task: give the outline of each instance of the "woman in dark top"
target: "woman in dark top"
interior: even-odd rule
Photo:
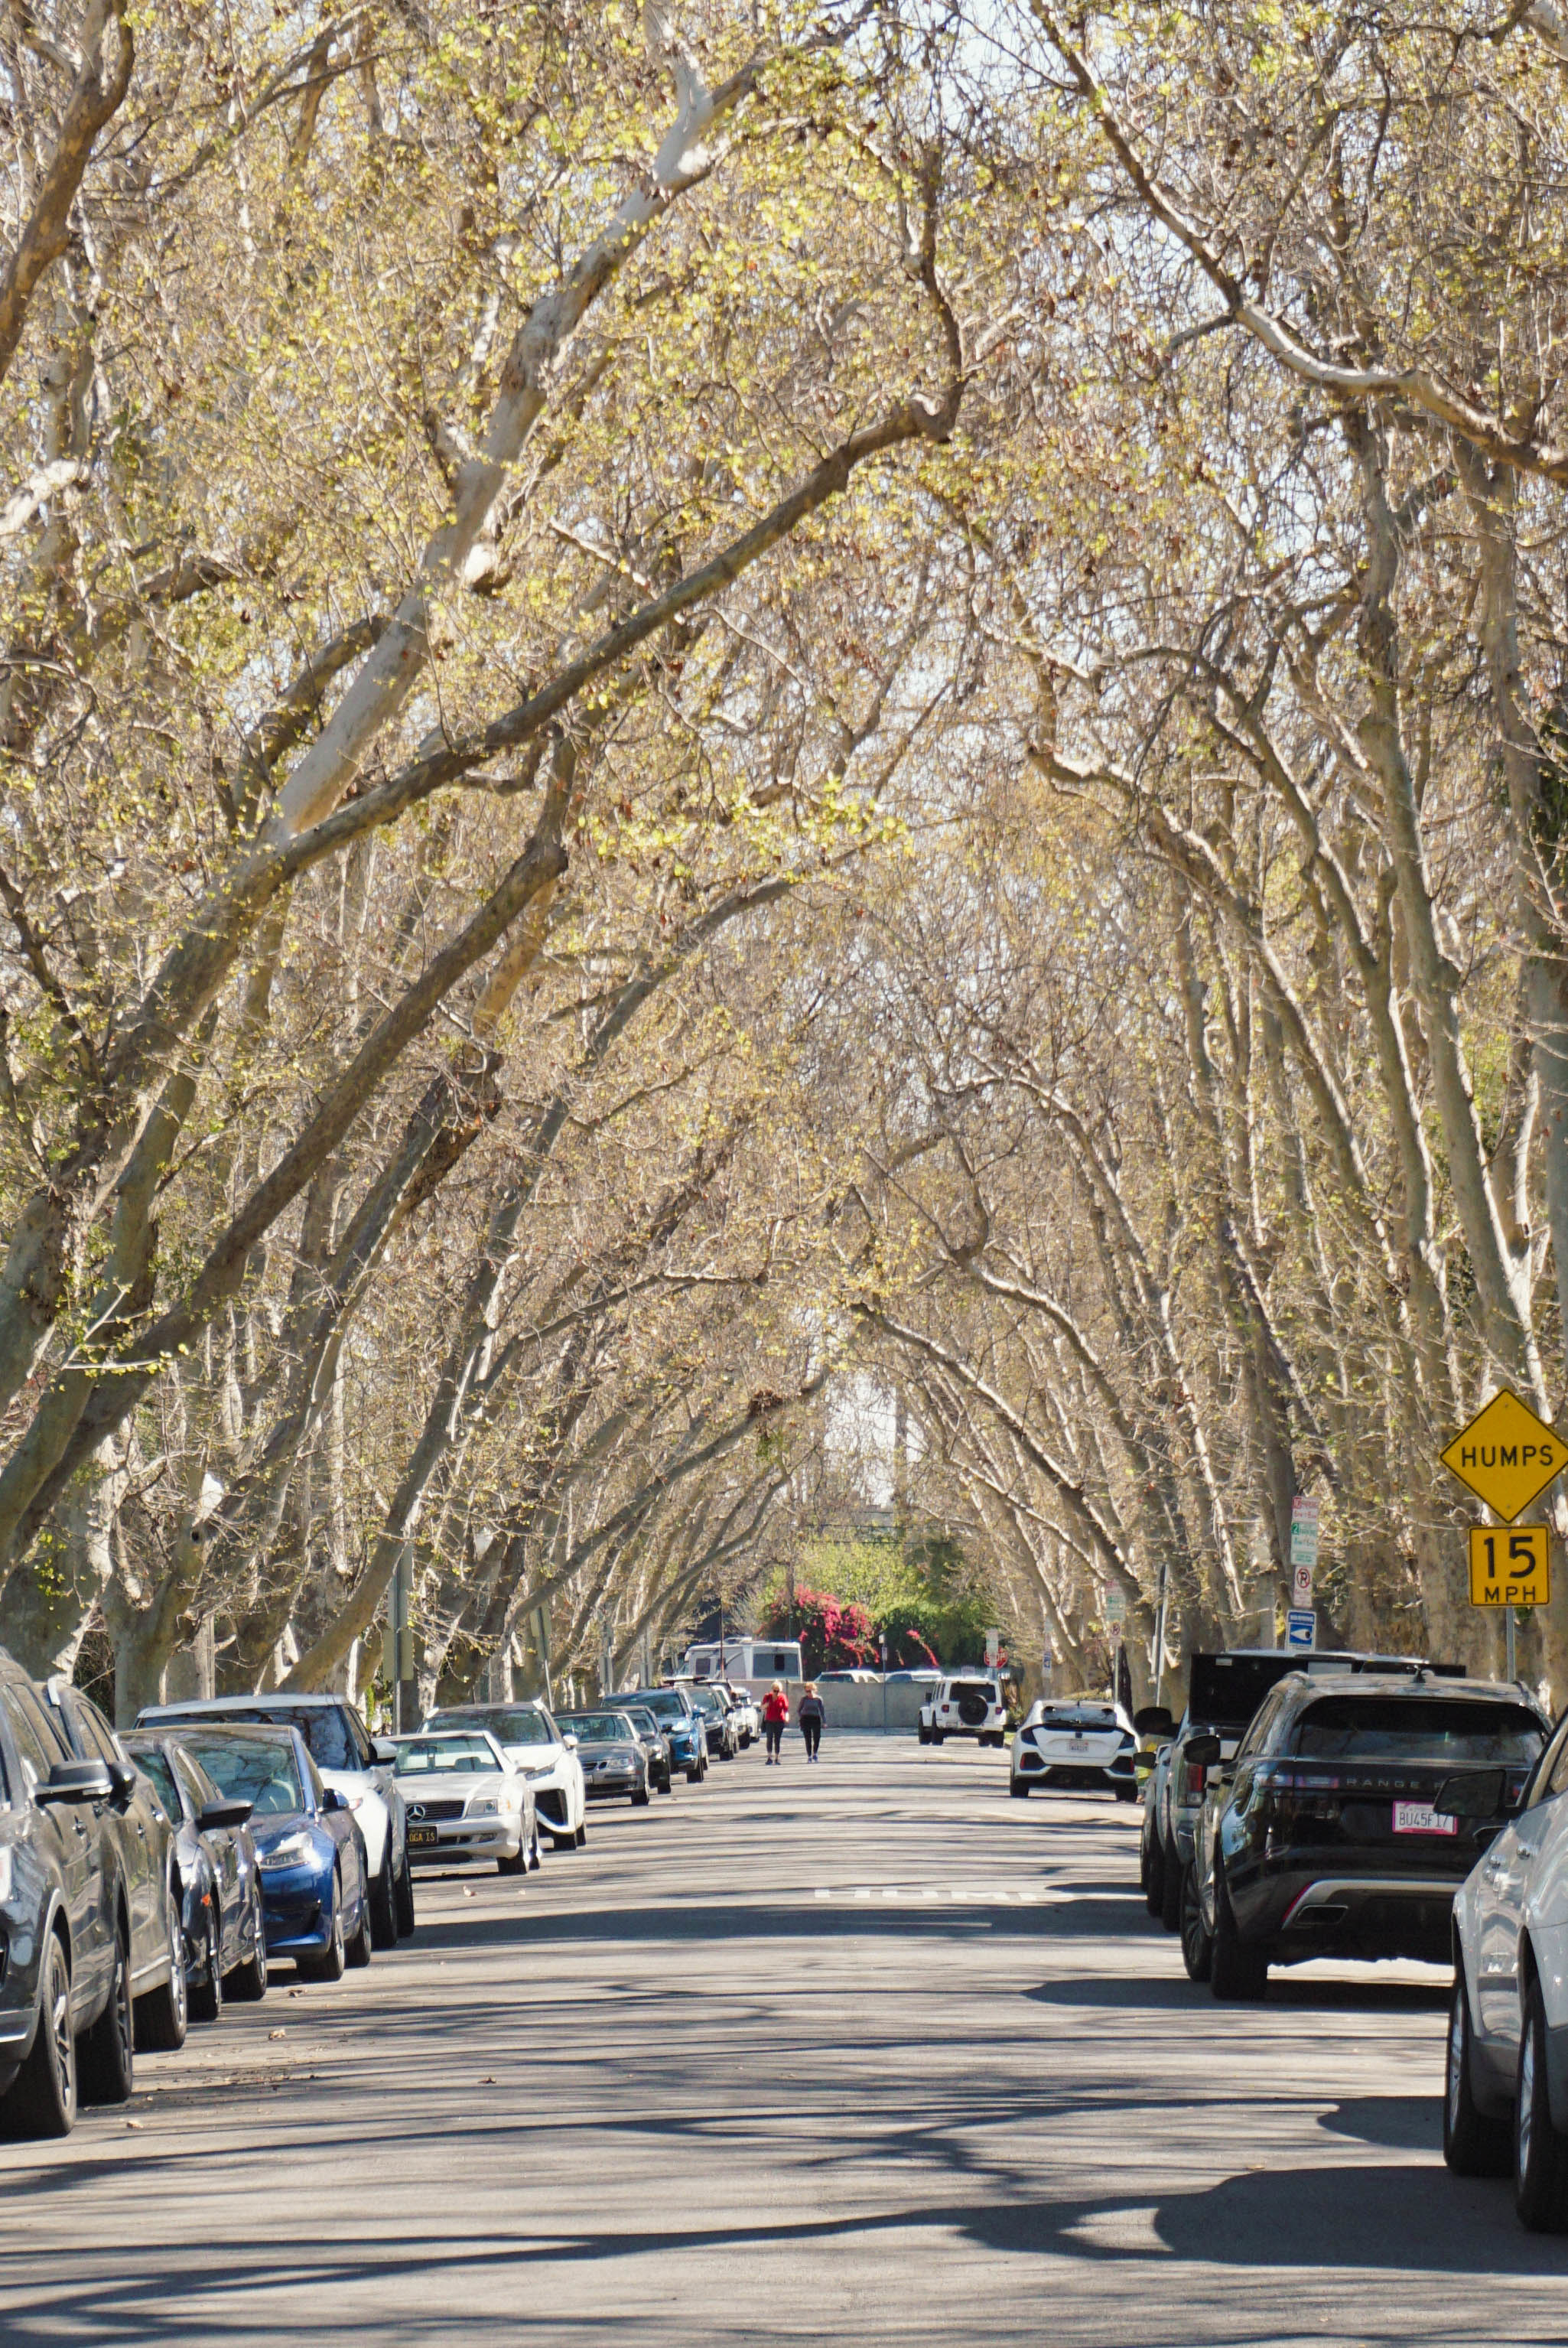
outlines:
[[[816,1760],[825,1717],[825,1709],[815,1683],[807,1682],[797,1706],[797,1719],[804,1740],[808,1762]]]

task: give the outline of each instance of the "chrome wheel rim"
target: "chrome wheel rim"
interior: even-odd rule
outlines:
[[[264,1917],[259,1891],[255,1899],[253,1910],[254,1961],[258,1983],[264,1989],[267,1982],[267,1955],[264,1929]]]
[[[71,2027],[68,1977],[58,1941],[52,1941],[47,1986],[49,2042],[62,2099],[68,2106],[74,2096],[75,2041]]]
[[[1535,2068],[1534,2028],[1532,2021],[1527,2024],[1522,2048],[1517,2111],[1517,2154],[1519,2172],[1522,2178],[1528,2172],[1532,2142]]]
[[[1464,2039],[1465,2017],[1462,1988],[1457,1988],[1450,2017],[1448,2050],[1449,2060],[1448,2103],[1450,2133],[1457,2131],[1459,2122],[1461,2085],[1461,2068],[1464,2058]]]
[[[189,1982],[187,1973],[183,1931],[174,1912],[169,1910],[170,2001],[178,2027],[182,2033],[188,2019]]]

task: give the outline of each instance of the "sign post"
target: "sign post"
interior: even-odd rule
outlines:
[[[1506,1676],[1516,1677],[1514,1608],[1519,1605],[1545,1605],[1550,1600],[1550,1540],[1546,1526],[1518,1527],[1516,1521],[1568,1463],[1568,1447],[1512,1390],[1503,1389],[1493,1396],[1440,1455],[1444,1464],[1511,1529],[1472,1528],[1470,1536],[1470,1596],[1472,1606],[1501,1606],[1505,1621]]]

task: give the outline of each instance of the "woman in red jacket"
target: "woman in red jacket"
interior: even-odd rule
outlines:
[[[783,1732],[788,1719],[789,1710],[787,1695],[781,1682],[775,1680],[763,1703],[762,1713],[766,1747],[766,1763],[771,1766],[780,1761]]]

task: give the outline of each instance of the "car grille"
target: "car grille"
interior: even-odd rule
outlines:
[[[458,1818],[465,1814],[466,1800],[459,1799],[433,1799],[407,1805],[408,1818],[417,1824]]]

